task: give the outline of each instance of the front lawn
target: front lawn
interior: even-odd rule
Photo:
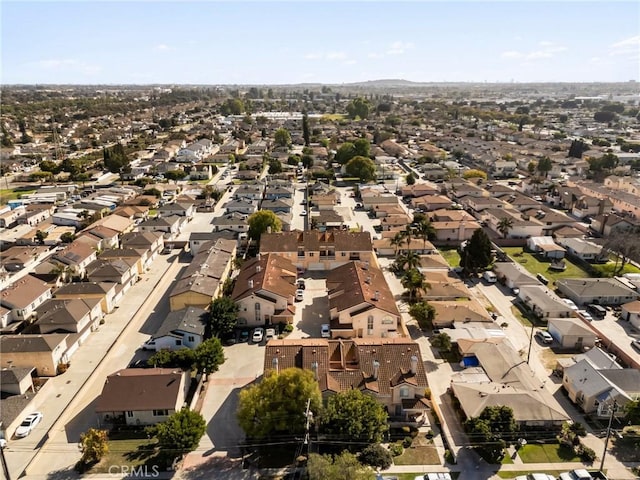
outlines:
[[[497,474],[500,478],[505,479],[513,479],[519,476],[525,476],[532,472],[528,471],[498,471]],[[549,474],[556,478],[558,478],[560,474],[566,472],[566,470],[540,470],[535,473],[544,473]]]
[[[157,446],[157,442],[155,438],[148,438],[144,432],[138,432],[136,433],[128,432],[124,434],[112,433],[108,441],[109,451],[102,459],[87,472],[91,474],[98,473],[108,473],[110,474],[119,472],[122,467],[137,467],[146,466],[147,471],[152,472],[154,467],[162,471],[166,468],[165,461],[158,458],[159,450]]]
[[[582,461],[580,457],[576,455],[572,449],[566,446],[558,444],[528,444],[523,446],[518,450],[518,454],[524,463],[550,463],[573,462],[580,462]]]
[[[460,256],[456,248],[447,249],[439,249],[440,254],[444,257],[448,264],[452,267],[456,267],[460,265]]]
[[[441,464],[441,460],[433,443],[422,435],[418,435],[414,440],[411,447],[404,449],[403,454],[393,458],[395,465],[434,465]]]
[[[571,262],[565,258],[564,260],[567,267],[565,271],[556,271],[548,269],[551,263],[541,261],[533,254],[526,252],[520,247],[506,247],[502,249],[515,261],[520,264],[533,275],[541,274],[547,278],[550,282],[549,287],[552,291],[555,287],[555,281],[562,278],[581,278],[590,277],[589,273]]]

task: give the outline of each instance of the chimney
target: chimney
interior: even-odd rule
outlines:
[[[248,280],[248,287],[249,289],[253,289],[254,285],[254,284],[253,280],[249,279],[251,280]]]
[[[601,224],[600,233],[602,235],[604,235],[605,226],[606,226],[609,216],[609,214],[604,214],[603,217]]]
[[[272,366],[276,373],[279,373],[279,361],[277,357],[274,357],[272,360]]]
[[[373,369],[373,379],[376,380],[378,379],[379,368],[380,364],[377,360],[374,359],[372,363]]]
[[[262,272],[261,271],[261,265],[256,265],[256,273]]]
[[[367,276],[365,282],[368,284],[372,283],[371,282],[371,276]]]
[[[377,289],[374,294],[374,298],[373,299],[374,301],[378,301],[380,297],[380,293]]]
[[[315,380],[318,380],[318,363],[319,362],[316,361],[312,362],[311,367],[314,377]]]
[[[256,256],[256,258],[259,262],[261,258],[261,254],[258,252]]]
[[[417,372],[418,359],[416,355],[412,355],[410,359],[410,367],[411,373],[415,375]]]

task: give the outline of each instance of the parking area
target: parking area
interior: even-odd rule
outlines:
[[[326,289],[326,280],[313,272],[308,272],[301,276],[305,283],[305,287],[302,300],[295,303],[296,307],[296,311],[294,319],[294,330],[289,334],[288,338],[296,338],[321,337],[321,325],[330,323],[329,316],[329,307]]]
[[[590,326],[596,331],[602,342],[604,348],[616,348],[621,350],[633,360],[640,365],[640,353],[631,346],[631,342],[636,339],[640,339],[640,332],[629,322],[618,317],[614,311],[609,308],[604,319],[599,319],[595,318],[590,322]]]

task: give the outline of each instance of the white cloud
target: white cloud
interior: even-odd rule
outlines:
[[[392,43],[386,51],[386,55],[401,55],[405,53],[405,52],[414,48],[414,44],[411,42],[407,42],[397,41]]]
[[[330,52],[326,54],[326,59],[331,60],[344,60],[347,58],[347,54],[344,52]]]
[[[154,47],[154,50],[162,52],[172,51],[176,49],[166,44],[159,44]]]
[[[553,45],[553,42],[547,41],[540,41],[539,44],[539,46],[546,47],[548,47]]]
[[[323,60],[332,61],[347,60],[348,56],[346,52],[338,51],[331,52],[326,52],[322,53],[318,52],[312,52],[304,55],[304,58],[308,60]]]
[[[313,60],[322,58],[322,54],[316,53],[309,53],[304,55],[304,58],[309,60]]]
[[[520,58],[524,56],[521,52],[515,51],[504,51],[506,52],[502,52],[501,57],[504,58]]]
[[[609,55],[611,56],[631,54],[637,54],[640,49],[640,34],[623,40],[615,43],[610,46],[610,50]]]
[[[535,59],[544,58],[550,58],[553,56],[551,52],[546,51],[542,50],[543,51],[537,51],[531,52],[527,55],[527,59],[531,60]]]
[[[384,56],[383,54],[379,53],[372,52],[367,55],[368,58],[375,59],[383,58]]]
[[[76,59],[47,59],[43,60],[37,61],[27,63],[27,66],[34,68],[45,70],[67,70],[65,71],[80,73],[86,75],[94,75],[102,71],[102,67],[98,65],[85,63]]]
[[[357,63],[356,60],[350,59],[352,60],[346,60],[343,62],[341,63],[344,65],[353,65]]]

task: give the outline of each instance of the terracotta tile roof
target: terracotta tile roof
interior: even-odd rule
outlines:
[[[414,386],[426,388],[428,383],[418,344],[409,339],[393,338],[336,340],[307,338],[297,339],[270,340],[266,346],[264,369],[266,373],[280,369],[295,367],[310,370],[316,370],[321,391],[341,392],[355,388],[371,391],[380,396],[390,396],[392,387],[406,383]],[[374,362],[378,362],[378,376],[374,377]],[[412,357],[416,357],[417,360],[412,367]]]
[[[369,232],[345,232],[341,231],[323,232],[313,230],[304,232],[296,231],[288,232],[268,233],[261,235],[260,248],[261,253],[280,252],[297,252],[299,247],[303,247],[305,251],[319,251],[321,246],[334,246],[336,252],[347,251],[356,251],[360,252],[372,250],[372,246],[371,237]]]
[[[327,284],[330,309],[336,309],[340,312],[359,305],[366,304],[368,308],[377,308],[395,315],[400,316],[394,297],[381,270],[376,267],[365,262],[357,262],[353,261],[329,271],[327,278]]]
[[[244,264],[237,278],[231,297],[235,302],[250,295],[265,291],[288,299],[294,297],[296,288],[295,283],[297,276],[296,267],[287,259],[276,254],[261,254],[260,256],[253,259]]]

